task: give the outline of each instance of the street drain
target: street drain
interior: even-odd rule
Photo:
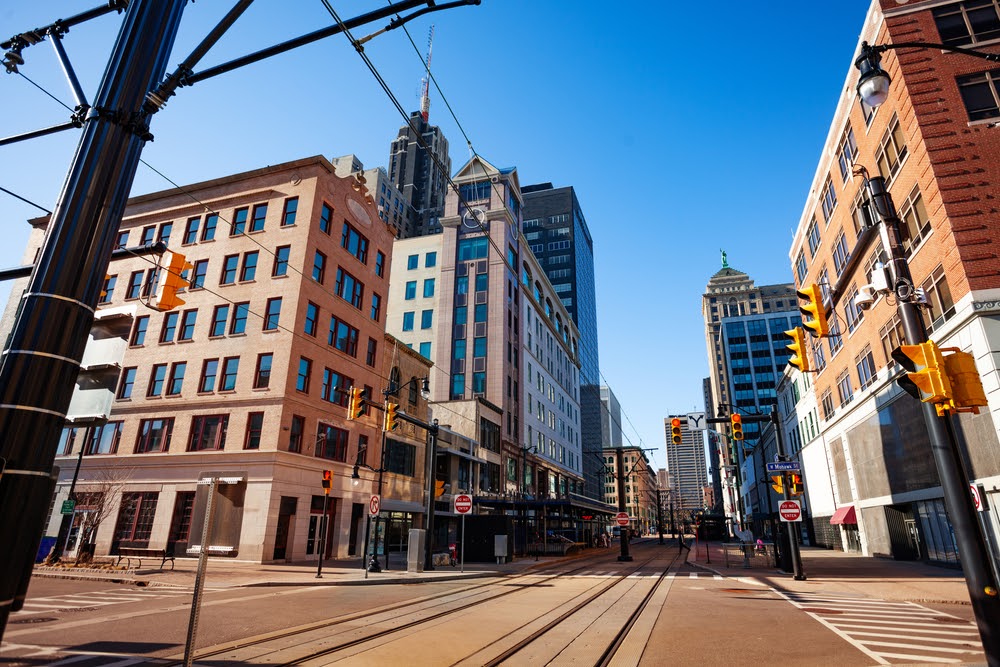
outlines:
[[[18,619],[10,621],[11,624],[31,624],[49,622],[59,620],[55,618],[39,617],[38,618]]]

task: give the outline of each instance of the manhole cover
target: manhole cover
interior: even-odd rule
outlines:
[[[21,619],[17,619],[9,622],[12,624],[31,624],[49,622],[59,620],[55,618],[41,617],[37,617],[35,618]]]

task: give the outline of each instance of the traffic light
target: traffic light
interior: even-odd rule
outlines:
[[[818,337],[828,336],[830,331],[820,286],[816,284],[809,284],[804,289],[795,291],[799,297],[806,300],[806,304],[800,307],[801,313],[809,318],[803,322],[803,326],[811,331],[812,335]]]
[[[386,401],[385,408],[384,431],[392,431],[397,428],[398,424],[396,413],[398,406],[398,404],[387,402]]]
[[[681,422],[680,418],[671,418],[671,437],[673,445],[679,445],[682,443]]]
[[[172,252],[166,254],[166,266],[160,271],[159,280],[155,296],[155,306],[158,310],[165,311],[172,310],[178,306],[182,305],[186,302],[176,294],[190,285],[189,280],[185,277],[192,268],[191,264],[187,262],[184,255]]]
[[[952,354],[944,357],[945,370],[952,387],[954,405],[960,410],[964,408],[978,414],[978,406],[988,406],[981,379],[971,354],[956,349]]]
[[[322,489],[329,491],[332,487],[332,470],[324,470],[322,480]]]
[[[742,418],[740,414],[736,413],[732,413],[730,416],[732,433],[733,440],[742,441],[744,438],[742,422]]]
[[[773,482],[772,487],[774,491],[780,494],[784,493],[783,479],[784,479],[783,475],[776,475],[771,477]]]
[[[952,388],[945,366],[945,362],[940,350],[932,340],[914,345],[900,345],[890,354],[907,372],[906,377],[900,378],[897,382],[904,391],[923,402],[933,403],[939,406],[939,414],[954,406]]]
[[[802,480],[801,475],[797,474],[792,474],[790,481],[790,495],[794,497],[801,496],[803,491]]]
[[[445,491],[445,481],[441,480],[435,480],[435,498],[441,497]]]
[[[801,327],[794,328],[783,333],[792,339],[792,343],[785,347],[793,353],[787,363],[797,368],[802,372],[808,372],[811,370],[806,352],[805,339],[805,330]]]
[[[364,404],[362,394],[363,390],[359,387],[352,386],[349,391],[348,420],[355,420],[360,418],[364,411]]]

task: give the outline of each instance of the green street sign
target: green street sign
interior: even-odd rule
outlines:
[[[66,515],[73,514],[76,502],[75,500],[70,499],[63,501],[61,508],[61,514]]]

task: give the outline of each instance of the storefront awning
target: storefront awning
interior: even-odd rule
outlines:
[[[855,507],[853,505],[849,505],[837,509],[833,516],[831,517],[830,522],[831,525],[851,524],[856,525],[857,524]]]

